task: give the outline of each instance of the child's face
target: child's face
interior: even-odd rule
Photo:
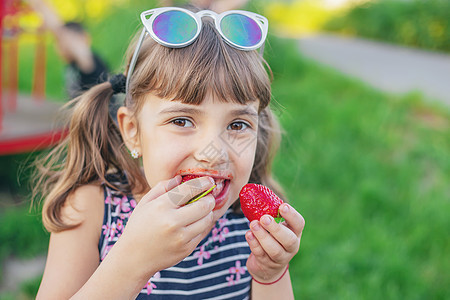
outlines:
[[[142,156],[146,179],[151,187],[155,185],[160,181],[169,179],[178,174],[185,175],[189,174],[208,175],[214,178],[217,186],[213,194],[216,200],[216,206],[214,210],[215,220],[219,219],[232,204],[237,200],[240,190],[249,180],[254,160],[257,142],[258,110],[259,100],[242,106],[242,104],[221,102],[208,95],[200,105],[183,104],[177,101],[169,101],[149,94],[145,103],[137,118],[139,124],[138,149]]]

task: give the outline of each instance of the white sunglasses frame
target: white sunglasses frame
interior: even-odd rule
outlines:
[[[240,50],[247,51],[255,50],[261,47],[260,52],[262,53],[264,44],[268,33],[268,21],[265,17],[255,13],[241,10],[232,10],[223,12],[218,14],[210,10],[203,10],[196,13],[186,9],[177,7],[165,7],[161,8],[156,8],[142,12],[140,16],[142,23],[144,26],[141,33],[128,69],[126,81],[126,94],[128,94],[129,82],[135,66],[139,52],[146,34],[149,34],[155,41],[164,46],[172,48],[180,48],[188,46],[194,42],[200,33],[202,28],[202,17],[210,17],[214,19],[216,29],[227,44]],[[168,11],[180,11],[186,13],[194,19],[197,25],[197,32],[190,40],[179,44],[174,44],[163,41],[153,32],[152,25],[157,16]],[[238,14],[246,16],[255,21],[261,30],[262,36],[260,41],[256,45],[250,46],[245,46],[239,45],[233,42],[225,36],[220,27],[220,23],[222,19],[231,14]]]

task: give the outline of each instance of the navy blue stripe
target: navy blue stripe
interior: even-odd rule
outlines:
[[[223,218],[217,222],[215,227],[191,254],[177,265],[157,273],[152,279],[150,285],[144,288],[136,299],[204,299],[208,298],[239,299],[248,299],[251,282],[251,277],[246,268],[246,263],[250,250],[245,238],[245,234],[249,229],[249,224],[246,218],[241,214],[237,214],[228,209]],[[121,214],[112,217],[112,212],[121,211],[116,202],[110,204],[105,204],[105,211],[103,225],[106,225],[109,218],[112,224],[117,224],[120,220],[126,226],[128,215]],[[102,230],[99,246],[99,251],[105,247],[110,248],[116,242],[112,241],[104,241],[105,237]],[[109,192],[112,198],[117,197],[122,199],[123,195],[118,191],[113,190],[105,185],[105,200]],[[122,201],[130,201],[133,199],[129,196]],[[150,295],[146,294],[150,291]]]

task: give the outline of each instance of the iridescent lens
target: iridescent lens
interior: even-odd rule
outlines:
[[[231,41],[236,44],[240,46],[249,47],[254,46],[260,42],[262,38],[262,32],[256,21],[244,15],[238,14],[231,14],[224,17],[221,21],[221,29],[224,35]]]
[[[176,10],[164,12],[157,16],[153,22],[152,27],[153,31],[158,38],[167,43],[174,44],[181,44],[190,41],[195,35],[197,31],[197,25],[195,19],[189,15],[184,12]]]

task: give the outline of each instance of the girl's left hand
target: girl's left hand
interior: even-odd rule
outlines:
[[[281,277],[291,259],[298,252],[302,233],[305,223],[303,217],[290,205],[285,203],[280,206],[280,212],[285,221],[279,224],[275,222],[274,218],[268,215],[263,215],[259,221],[252,221],[250,225],[250,230],[246,234],[246,239],[252,252],[247,261],[247,268],[250,274],[258,281],[269,283],[274,281]]]

